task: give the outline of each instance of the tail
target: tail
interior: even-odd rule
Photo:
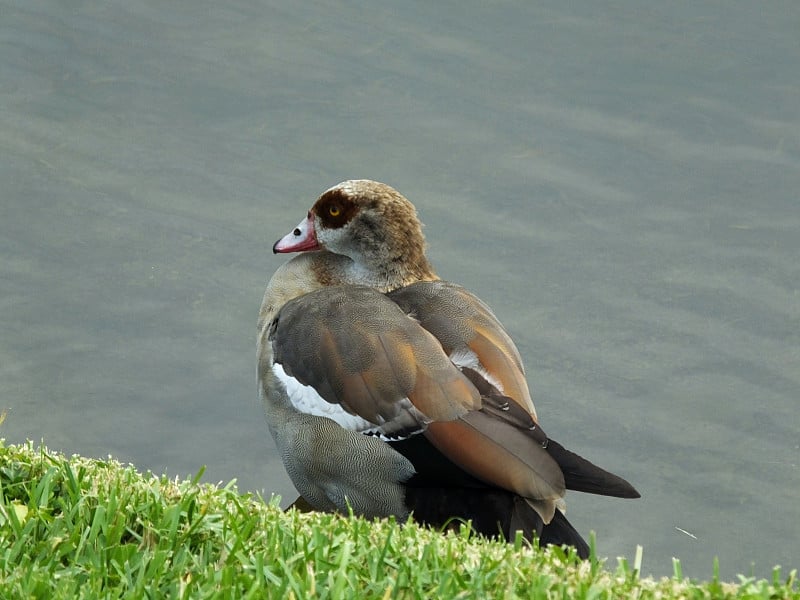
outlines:
[[[452,489],[407,487],[406,492],[406,501],[416,521],[436,528],[457,526],[464,520],[470,520],[474,531],[487,537],[499,537],[513,543],[517,531],[521,531],[524,538],[532,543],[536,537],[542,547],[550,544],[573,546],[581,559],[589,558],[589,546],[560,510],[556,510],[553,518],[549,524],[544,524],[540,516],[523,497],[498,488],[470,488]]]
[[[534,534],[538,537],[540,546],[555,545],[561,546],[565,545],[574,547],[579,557],[586,560],[590,553],[589,545],[567,519],[563,512],[557,508],[550,523],[544,525],[539,515],[523,497],[514,496],[510,519],[502,523],[504,535],[509,542],[513,541],[517,530],[522,531],[525,538],[531,542]]]
[[[583,559],[588,559],[590,554],[589,546],[560,510],[556,510],[553,518],[550,523],[543,527],[539,538],[541,546],[550,545],[567,545],[575,547],[579,557]]]
[[[596,494],[624,498],[639,498],[640,494],[628,481],[595,465],[586,459],[568,450],[550,438],[546,449],[553,459],[557,462],[563,473],[567,489]]]
[[[405,504],[417,522],[438,528],[456,527],[463,520],[471,520],[473,531],[488,537],[499,537],[513,543],[519,530],[528,542],[538,537],[540,545],[567,545],[575,547],[580,558],[589,558],[589,548],[586,542],[569,522],[560,510],[556,510],[550,523],[545,524],[526,499],[510,491],[488,485],[474,478],[448,460],[421,434],[404,440],[390,443],[393,448],[411,460],[418,472],[405,483]],[[549,439],[547,449],[563,471],[567,488],[593,493],[632,498],[639,496],[638,492],[625,480],[598,467]]]

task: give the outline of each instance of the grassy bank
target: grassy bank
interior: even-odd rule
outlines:
[[[581,562],[557,549],[545,551],[479,539],[466,532],[444,534],[388,521],[373,522],[330,515],[281,511],[276,504],[238,493],[233,486],[218,487],[143,474],[114,461],[62,456],[32,445],[8,446],[0,442],[0,598],[314,598],[510,598],[549,597],[572,598],[800,598],[794,571],[787,578],[776,572],[772,581],[745,579],[737,584],[686,581],[679,576],[657,580],[639,577],[633,565],[623,562],[614,569],[596,560]]]

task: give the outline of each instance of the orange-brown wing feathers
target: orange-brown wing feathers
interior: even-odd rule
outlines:
[[[515,360],[516,350],[499,324],[493,325],[491,313],[479,309],[467,313],[467,318],[443,318],[419,305],[410,319],[403,307],[373,289],[350,286],[324,288],[287,303],[275,319],[270,336],[275,362],[305,386],[313,386],[325,402],[340,406],[369,423],[363,430],[377,431],[388,438],[399,437],[422,431],[445,456],[476,478],[523,495],[547,523],[552,517],[556,500],[564,494],[564,478],[556,462],[544,448],[547,439],[536,424],[532,412],[470,367],[456,368],[446,352],[462,346],[476,353],[483,369],[489,370],[499,364],[508,371],[522,373]],[[452,292],[444,292],[445,299],[452,297]],[[465,342],[473,342],[475,350]]]
[[[474,411],[456,421],[431,423],[424,434],[438,450],[467,472],[484,481],[502,488],[513,491],[529,500],[546,524],[552,518],[556,501],[563,496],[565,489],[564,477],[558,465],[548,453],[522,430],[492,417],[481,411]]]
[[[475,335],[465,344],[474,353],[483,367],[500,385],[499,389],[507,396],[523,407],[536,419],[535,409],[523,370],[514,357],[515,347],[505,331],[484,323],[474,322],[472,328]]]
[[[449,360],[434,337],[406,315],[381,293],[366,287],[344,286],[324,288],[286,303],[275,319],[270,332],[274,361],[290,376],[304,386],[312,386],[325,402],[337,405],[377,426],[396,421],[394,428],[405,432],[415,427],[420,431],[430,420],[450,420],[480,407],[480,396],[472,384]]]
[[[516,402],[536,419],[536,415],[519,353],[514,343],[492,311],[485,303],[462,287],[446,281],[419,282],[391,292],[389,296],[416,319],[440,341],[445,353],[463,366],[469,366],[469,360],[474,359],[505,396]]]

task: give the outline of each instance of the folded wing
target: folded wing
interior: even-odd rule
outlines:
[[[511,397],[499,397],[497,389],[478,372],[484,371],[481,344],[490,348],[492,356],[508,368],[521,370],[518,353],[502,327],[492,331],[495,318],[482,303],[460,321],[431,313],[424,305],[417,306],[409,317],[405,306],[372,289],[358,286],[327,287],[288,302],[273,320],[269,335],[274,363],[290,377],[317,393],[317,401],[336,405],[365,421],[364,431],[395,440],[421,431],[455,465],[485,482],[515,492],[540,507],[545,522],[551,519],[555,500],[564,494],[564,480],[558,465],[543,447],[545,438],[530,413]],[[448,355],[462,346],[476,355],[474,368],[456,366]],[[497,379],[511,381],[511,388],[517,391],[516,375],[501,374]],[[444,287],[445,294],[461,293],[461,287]],[[479,339],[475,352],[469,344]],[[457,323],[448,332],[446,322]],[[441,320],[440,328],[430,324]]]

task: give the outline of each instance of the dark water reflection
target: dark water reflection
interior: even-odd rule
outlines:
[[[368,177],[393,183],[420,207],[440,274],[471,287],[492,305],[521,345],[545,428],[557,439],[630,478],[645,495],[638,503],[571,495],[569,516],[581,531],[597,530],[602,554],[631,556],[642,543],[647,573],[668,574],[675,555],[691,577],[710,577],[713,556],[719,555],[724,577],[752,570],[764,577],[775,563],[796,568],[800,517],[800,260],[800,45],[800,10],[794,2],[644,5],[634,2],[458,4],[269,5],[259,2],[25,2],[0,3],[0,389],[8,417],[0,433],[12,442],[31,438],[67,452],[116,457],[145,469],[183,475],[208,465],[208,481],[238,479],[241,488],[293,495],[263,422],[254,382],[255,317],[265,281],[280,262],[269,253],[272,241],[293,227],[319,192],[344,178]]]

